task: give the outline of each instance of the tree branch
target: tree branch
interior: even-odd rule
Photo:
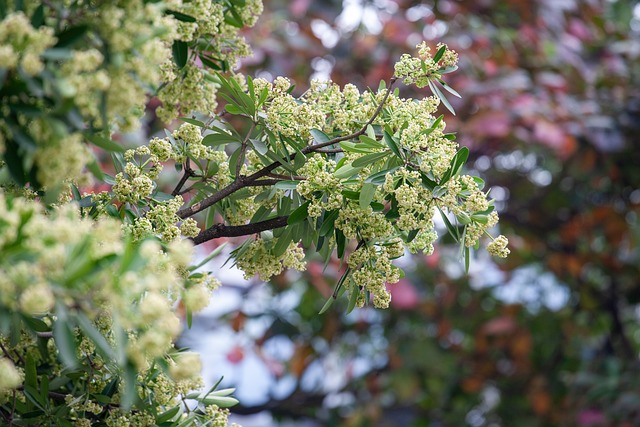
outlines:
[[[277,183],[283,181],[280,179],[260,179],[262,180],[257,180],[246,184],[247,187],[264,186],[269,186],[277,184]]]
[[[264,221],[238,226],[230,226],[223,224],[216,224],[209,228],[203,231],[193,239],[193,243],[197,245],[216,238],[223,237],[236,237],[254,234],[264,231],[283,227],[287,225],[288,216],[281,216]]]
[[[172,192],[171,195],[175,197],[176,196],[180,194],[181,194],[180,191],[186,182],[189,178],[195,176],[195,172],[191,169],[190,164],[190,160],[188,159],[187,158],[184,164],[184,172],[180,180]]]

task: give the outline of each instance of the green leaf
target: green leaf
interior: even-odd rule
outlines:
[[[388,174],[394,173],[400,167],[395,167],[388,169],[377,172],[373,174],[366,178],[365,182],[369,182],[376,185],[380,185],[384,184],[387,173]]]
[[[73,45],[81,39],[90,28],[86,25],[77,25],[79,26],[68,27],[63,31],[56,36],[57,40],[56,48],[68,47]]]
[[[290,225],[296,224],[305,220],[308,216],[308,208],[310,204],[310,200],[306,202],[293,211],[289,216],[287,222]]]
[[[419,231],[418,229],[413,229],[415,230],[411,230],[408,234],[406,242],[408,243],[414,240],[417,235]]]
[[[382,159],[388,156],[391,152],[386,151],[384,152],[374,153],[365,155],[353,161],[352,164],[353,167],[365,167]]]
[[[430,130],[434,130],[437,128],[444,118],[444,115],[440,115],[433,123],[430,128]]]
[[[462,147],[455,155],[453,160],[452,176],[458,175],[461,171],[462,168],[466,162],[469,156],[469,149],[466,147]]]
[[[188,45],[185,41],[175,40],[173,43],[172,48],[173,58],[175,63],[180,69],[185,67],[187,63],[188,59]]]
[[[433,58],[433,62],[437,64],[440,60],[444,54],[446,50],[446,46],[442,45],[440,48],[436,53]]]
[[[195,118],[185,117],[180,117],[179,120],[183,121],[183,122],[191,124],[201,128],[206,128],[205,123],[202,122],[202,121],[194,119]]]
[[[43,52],[42,57],[45,59],[57,61],[60,60],[65,60],[72,59],[73,54],[71,49],[63,48],[50,48]]]
[[[50,331],[50,327],[42,320],[36,317],[28,315],[22,315],[22,319],[27,326],[32,330],[38,332],[46,332]]]
[[[229,113],[233,115],[241,115],[245,112],[237,106],[233,104],[228,104],[226,105],[225,106],[225,110]]]
[[[234,393],[236,389],[237,388],[225,388],[227,389],[223,389],[212,391],[208,392],[208,396],[228,396]]]
[[[319,230],[319,236],[328,236],[332,233],[334,228],[335,222],[339,214],[339,210],[332,210],[324,213],[323,221],[321,226]]]
[[[465,266],[465,273],[467,273],[467,275],[469,271],[470,259],[470,248],[465,246],[464,250]]]
[[[462,98],[462,96],[455,90],[445,82],[441,79],[438,79],[438,81],[443,87],[446,90],[453,95],[459,98]]]
[[[32,15],[31,18],[31,25],[35,28],[37,28],[43,25],[45,16],[44,15],[44,4],[40,4],[35,10]]]
[[[115,360],[115,353],[106,339],[97,329],[94,325],[84,314],[79,312],[76,316],[77,323],[80,328],[85,334],[94,344],[99,354],[106,360]]]
[[[320,130],[318,129],[311,129],[310,132],[311,135],[317,143],[324,143],[329,141],[330,140],[329,136]]]
[[[229,143],[238,143],[239,139],[232,135],[225,133],[212,133],[204,136],[202,143],[207,146],[214,146],[223,145]]]
[[[46,403],[46,399],[44,402],[40,398],[40,394],[37,389],[38,388],[26,385],[24,388],[24,393],[28,400],[32,402],[36,407],[45,412]]]
[[[432,92],[435,96],[439,98],[446,108],[454,115],[456,115],[455,111],[449,102],[444,95],[436,85],[436,84],[429,80],[428,84]]]
[[[71,368],[75,368],[78,364],[76,353],[77,348],[75,340],[75,337],[70,324],[70,320],[66,312],[66,308],[60,305],[56,311],[57,318],[54,323],[53,328],[53,336],[62,361],[65,366]]]
[[[442,210],[438,207],[438,209],[449,233],[454,239],[457,242],[461,241],[460,240],[458,229],[452,225],[448,218]]]
[[[376,191],[377,186],[371,183],[364,183],[361,190],[359,200],[359,204],[361,209],[365,210],[369,206],[372,201]]]
[[[335,238],[337,246],[337,255],[340,259],[344,256],[346,245],[346,238],[344,234],[340,229],[336,228],[335,231]]]
[[[456,71],[458,68],[457,64],[453,66],[451,66],[440,68],[438,71],[439,74],[447,74]]]
[[[342,179],[350,178],[352,176],[358,173],[362,168],[363,167],[355,167],[350,163],[348,163],[343,165],[334,172],[334,174],[337,178]]]
[[[27,386],[30,386],[37,389],[38,387],[38,382],[36,364],[35,360],[32,354],[27,353],[26,358],[26,362],[24,374],[25,376],[24,384]]]
[[[178,405],[160,414],[156,417],[156,424],[161,424],[161,423],[169,421],[177,415],[180,411],[180,405]]]
[[[227,13],[225,13],[224,18],[225,23],[238,28],[242,28],[244,25],[242,18],[237,11],[233,5],[231,5],[227,11]]]
[[[115,377],[102,389],[101,394],[108,397],[112,397],[118,389],[118,385],[120,381],[119,377]]]
[[[251,138],[250,141],[254,149],[259,153],[263,155],[265,155],[268,150],[267,146],[264,142],[257,139],[255,139]]]
[[[451,161],[450,167],[443,176],[440,181],[440,185],[444,185],[450,179],[454,176],[458,175],[463,167],[467,160],[469,155],[469,151],[467,147],[462,147],[454,156]]]
[[[132,363],[127,363],[127,364],[124,370],[123,380],[124,382],[124,392],[121,398],[121,405],[122,409],[126,411],[132,407],[138,397],[137,392],[137,370]]]
[[[372,125],[368,125],[366,129],[366,133],[367,137],[373,140],[377,139],[376,138],[376,134],[374,129]],[[383,79],[381,82],[381,87],[383,83],[385,86],[385,87],[382,87],[378,90],[384,90],[386,87],[386,82]],[[362,137],[363,136],[359,137],[362,138]]]
[[[398,157],[402,159],[404,159],[396,142],[393,136],[386,130],[385,129],[383,136],[384,141],[394,154]]]
[[[295,190],[300,181],[290,180],[282,180],[284,181],[280,181],[275,184],[275,188],[283,190]]]
[[[279,257],[283,255],[286,251],[292,241],[292,231],[291,227],[285,227],[282,235],[278,237],[276,242],[272,250],[272,252],[275,257]]]
[[[318,314],[322,314],[326,312],[332,305],[336,299],[333,295],[329,297],[321,309]]]
[[[238,400],[232,397],[226,396],[216,396],[210,395],[200,400],[203,404],[208,405],[216,405],[221,408],[228,408],[236,405],[240,402]]]
[[[352,280],[350,280],[350,295],[346,313],[347,314],[351,313],[355,307],[358,299],[358,297],[361,291],[358,285]]]
[[[421,172],[421,179],[424,186],[431,191],[432,191],[436,188],[437,184],[434,180],[430,179],[424,172]]]
[[[193,271],[201,267],[210,261],[210,260],[219,255],[227,244],[227,242],[224,242],[218,246],[206,257],[196,265],[191,266],[189,267],[189,271]]]
[[[124,152],[125,148],[120,145],[109,138],[102,137],[96,134],[85,134],[85,136],[91,143],[104,150],[110,152]]]
[[[296,170],[290,162],[281,157],[275,153],[271,151],[266,152],[266,157],[267,157],[273,161],[276,162],[280,163],[281,167],[292,173],[296,173]]]
[[[341,141],[339,144],[342,149],[346,152],[358,153],[367,154],[375,150],[373,150],[369,147],[365,145],[360,143],[356,143],[349,141]]]
[[[171,10],[167,10],[166,13],[174,16],[179,21],[191,23],[196,22],[196,18],[195,18],[191,16],[177,11]]]

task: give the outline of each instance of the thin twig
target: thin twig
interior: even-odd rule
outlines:
[[[247,187],[268,186],[274,185],[283,181],[280,179],[260,179],[262,180],[257,180],[246,184]]]
[[[191,169],[190,164],[190,159],[187,159],[184,164],[184,171],[183,175],[171,194],[172,196],[176,196],[180,194],[181,194],[180,191],[186,182],[189,178],[195,176],[195,172]]]
[[[257,124],[253,121],[251,127],[242,142],[240,150],[241,150],[236,166],[235,175],[236,173],[236,178],[240,176],[241,167],[244,162],[245,158],[245,154],[246,152],[249,139]]]
[[[259,222],[244,225],[234,226],[230,226],[223,224],[216,224],[209,228],[203,231],[193,239],[193,243],[197,245],[210,240],[221,237],[236,237],[254,234],[264,231],[283,227],[287,225],[288,216],[281,216],[275,218]]]
[[[4,346],[1,340],[0,341],[0,348],[4,354],[9,360],[15,364],[15,361],[8,351]]]

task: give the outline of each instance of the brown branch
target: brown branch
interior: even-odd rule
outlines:
[[[260,179],[262,180],[257,180],[246,184],[247,187],[264,186],[269,186],[274,185],[283,181],[280,179]]]
[[[176,215],[183,219],[191,216],[222,200],[242,188],[247,186],[247,184],[265,176],[282,164],[279,162],[274,162],[251,175],[239,177],[226,187],[209,197],[189,207],[183,208],[176,212]]]
[[[264,231],[283,227],[287,225],[288,216],[280,216],[278,217],[263,221],[244,225],[234,226],[230,226],[223,224],[216,224],[209,228],[203,231],[197,236],[192,241],[197,245],[210,240],[221,237],[239,237],[258,233]]]
[[[175,197],[176,196],[180,194],[181,194],[180,191],[188,179],[196,175],[192,168],[191,170],[190,164],[190,160],[188,159],[187,159],[183,166],[184,166],[184,172],[180,180],[172,192],[171,195]]]
[[[334,148],[332,149],[318,149],[314,151],[318,153],[328,154],[339,153],[345,151],[341,148]]]

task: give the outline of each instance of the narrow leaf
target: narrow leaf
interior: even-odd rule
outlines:
[[[174,61],[179,69],[184,68],[187,62],[188,58],[188,46],[186,42],[178,40],[175,40],[172,46],[172,50]]]
[[[402,159],[403,159],[403,157],[397,144],[394,138],[389,132],[385,130],[384,133],[384,140],[387,145],[396,156]]]
[[[437,64],[443,56],[446,50],[446,46],[442,45],[440,48],[436,53],[433,58],[433,62]]]
[[[358,297],[361,291],[358,285],[352,280],[350,280],[350,295],[346,313],[347,314],[351,313],[355,307],[358,299]]]
[[[386,157],[390,154],[389,151],[384,151],[386,152],[374,153],[365,155],[353,161],[352,164],[353,167],[365,167],[382,159]]]
[[[462,98],[462,96],[455,90],[445,82],[441,79],[438,79],[438,81],[443,87],[446,90],[453,95],[459,98]]]
[[[372,201],[376,191],[376,185],[369,183],[365,183],[362,187],[360,194],[359,200],[359,204],[361,209],[366,210]]]
[[[445,213],[439,208],[437,209],[441,212],[441,216],[443,220],[450,235],[454,238],[456,242],[460,242],[460,237],[458,231],[458,229],[452,225]]]
[[[310,204],[310,201],[307,202],[300,206],[291,213],[287,221],[289,225],[295,224],[304,221],[308,216],[308,208]]]

